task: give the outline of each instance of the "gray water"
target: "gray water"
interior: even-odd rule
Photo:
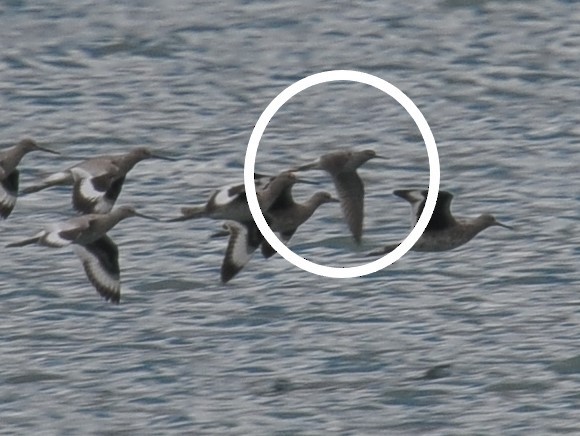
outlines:
[[[441,187],[455,193],[453,212],[466,217],[489,211],[517,231],[491,227],[461,249],[444,253],[409,253],[386,270],[361,279],[326,279],[301,271],[278,256],[266,262],[257,255],[228,286],[218,282],[225,241],[209,237],[221,223],[203,220],[169,224],[127,219],[110,232],[120,249],[123,288],[120,306],[104,303],[89,284],[73,251],[31,247],[3,250],[0,289],[0,434],[382,435],[387,434],[580,434],[580,364],[579,181],[580,10],[577,3],[564,1],[369,1],[353,7],[350,2],[196,2],[135,0],[112,2],[4,0],[0,5],[0,121],[3,147],[29,136],[63,153],[62,158],[32,152],[21,163],[21,186],[90,156],[147,146],[180,159],[174,162],[143,161],[130,173],[118,203],[133,203],[146,213],[166,219],[178,215],[180,206],[203,202],[214,187],[241,180],[246,145],[258,116],[281,90],[309,74],[332,69],[353,69],[376,75],[401,88],[422,111],[436,137],[441,163]],[[409,224],[408,204],[390,193],[395,189],[428,186],[427,153],[416,125],[395,101],[374,89],[353,83],[333,83],[314,87],[293,98],[273,119],[261,143],[255,170],[274,173],[338,148],[372,148],[390,160],[369,162],[360,171],[367,188],[364,246],[352,245],[336,205],[324,205],[290,242],[295,252],[325,265],[352,266],[366,262],[365,252],[406,237]],[[69,189],[57,188],[20,198],[12,216],[0,226],[1,244],[32,235],[45,224],[71,216]],[[324,174],[308,173],[324,189],[334,189]],[[436,378],[423,378],[427,370],[451,364]],[[298,198],[311,194],[311,185],[296,188]]]

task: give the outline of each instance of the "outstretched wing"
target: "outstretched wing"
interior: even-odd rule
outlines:
[[[451,214],[450,209],[451,202],[453,198],[452,194],[446,191],[440,190],[437,199],[435,208],[426,230],[431,231],[441,230],[447,228],[455,223],[455,220]],[[411,215],[412,227],[416,224],[424,209],[428,191],[426,190],[395,190],[394,194],[404,199],[410,203],[412,211]]]
[[[335,175],[333,179],[341,205],[345,220],[356,242],[360,243],[362,237],[364,210],[364,186],[363,182],[356,172],[343,172]]]
[[[234,277],[249,261],[255,251],[263,240],[263,237],[254,222],[243,224],[233,221],[228,221],[224,223],[224,227],[230,232],[230,236],[224,259],[221,268],[221,279],[223,283],[226,283]]]
[[[75,252],[81,260],[84,269],[89,280],[103,298],[114,303],[120,303],[120,270],[118,260],[118,249],[114,242],[106,235],[91,243],[83,245],[74,245]]]
[[[113,174],[107,173],[95,176],[81,168],[76,167],[71,169],[74,178],[73,195],[72,201],[74,209],[82,213],[108,213],[112,208],[121,191],[124,180],[124,177],[118,177]]]
[[[261,250],[263,257],[267,259],[271,257],[276,254],[276,250],[264,239],[261,245]],[[297,228],[280,233],[280,238],[283,242],[287,242],[293,236],[297,229]]]
[[[16,203],[18,193],[19,181],[19,172],[16,168],[4,178],[0,183],[0,218],[6,219],[11,213]]]

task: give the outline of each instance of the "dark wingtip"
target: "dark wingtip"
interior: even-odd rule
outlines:
[[[268,259],[278,252],[268,243],[268,242],[264,240],[261,245],[261,252],[264,258]]]
[[[221,280],[223,284],[227,284],[228,282],[234,278],[241,269],[231,264],[224,264],[226,263],[222,264],[221,273]]]
[[[120,291],[116,292],[116,291],[109,288],[103,286],[97,281],[93,275],[88,272],[84,263],[83,264],[83,268],[84,266],[90,283],[92,284],[96,291],[105,301],[110,302],[115,304],[119,304],[120,302],[121,295]]]
[[[108,299],[105,295],[105,300],[117,305],[120,304],[120,294],[112,294]]]
[[[97,292],[105,301],[110,302],[115,304],[119,304],[121,296],[120,292],[116,292],[102,286],[91,276],[93,275],[88,275],[89,280],[94,287]]]
[[[1,209],[0,212],[0,219],[4,219],[3,220],[7,219],[10,215],[12,211],[12,209],[8,210],[4,209]]]

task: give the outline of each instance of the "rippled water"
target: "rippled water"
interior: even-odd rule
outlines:
[[[468,217],[489,211],[518,231],[491,227],[462,249],[442,254],[410,253],[388,269],[362,279],[332,280],[313,276],[276,257],[265,262],[257,257],[228,286],[219,285],[219,270],[225,242],[208,237],[220,224],[207,221],[167,224],[128,220],[110,232],[120,246],[124,301],[117,307],[104,303],[88,283],[72,251],[29,247],[3,251],[0,296],[2,314],[0,416],[0,434],[531,434],[579,433],[580,379],[579,217],[579,169],[580,13],[574,1],[369,1],[353,7],[349,2],[197,2],[196,6],[177,1],[78,2],[9,0],[0,5],[2,52],[0,56],[0,123],[5,147],[28,135],[64,153],[62,158],[30,153],[21,164],[21,185],[89,156],[145,145],[180,158],[172,163],[142,162],[130,173],[119,203],[134,203],[148,214],[173,217],[182,205],[202,202],[215,186],[241,180],[246,143],[262,110],[284,87],[312,73],[333,69],[354,69],[377,75],[402,89],[424,113],[438,142],[442,187],[455,193],[454,212]],[[408,230],[408,204],[390,194],[393,189],[427,186],[428,160],[418,129],[395,101],[364,85],[336,83],[314,87],[292,99],[273,119],[261,143],[256,169],[272,173],[339,147],[373,148],[390,159],[388,163],[370,162],[360,171],[367,185],[365,242],[359,250],[351,245],[336,205],[325,205],[294,237],[290,246],[300,254],[321,263],[345,266],[363,263],[365,251],[403,238]],[[32,234],[45,223],[69,217],[69,190],[59,188],[20,198],[13,215],[0,226],[2,244]],[[323,189],[333,189],[322,174],[311,173]],[[312,187],[299,187],[298,195],[307,196]]]

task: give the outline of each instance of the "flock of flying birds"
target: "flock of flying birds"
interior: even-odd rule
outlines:
[[[131,206],[113,207],[119,195],[128,172],[140,161],[151,158],[174,160],[140,146],[124,154],[102,155],[81,162],[69,168],[51,175],[22,190],[21,194],[33,193],[53,186],[72,185],[72,206],[79,214],[63,222],[49,225],[32,237],[7,244],[6,247],[19,247],[35,244],[51,247],[62,247],[71,245],[80,259],[88,279],[104,299],[116,303],[120,302],[120,271],[117,246],[106,233],[120,221],[133,216],[154,220],[158,219],[139,213]],[[358,168],[370,159],[385,159],[371,150],[357,151],[337,151],[325,154],[315,161],[272,176],[255,174],[256,192],[261,209],[270,227],[285,242],[289,241],[300,225],[307,221],[322,204],[339,201],[345,221],[355,241],[361,243],[363,231],[364,205],[364,184],[357,172]],[[232,279],[247,263],[258,247],[266,259],[276,253],[262,236],[253,219],[246,198],[244,184],[236,184],[216,190],[203,205],[182,208],[181,216],[164,221],[173,222],[202,218],[224,221],[224,231],[215,235],[230,235],[221,268],[221,280],[225,283]],[[497,221],[492,215],[484,214],[474,219],[455,219],[450,212],[451,193],[439,190],[435,211],[425,231],[411,250],[418,251],[445,251],[463,245],[484,229],[493,225],[512,228]],[[0,218],[7,219],[14,208],[19,191],[19,164],[24,155],[32,151],[57,152],[37,145],[32,139],[24,139],[14,146],[0,152]],[[322,170],[329,174],[337,191],[338,200],[327,192],[316,192],[303,203],[297,203],[292,197],[292,188],[297,183],[313,183],[297,177],[295,173],[313,169]],[[394,190],[394,194],[408,201],[412,209],[412,226],[416,223],[425,205],[427,190]],[[371,252],[370,256],[382,255],[393,250],[398,244],[391,244],[379,250]]]

